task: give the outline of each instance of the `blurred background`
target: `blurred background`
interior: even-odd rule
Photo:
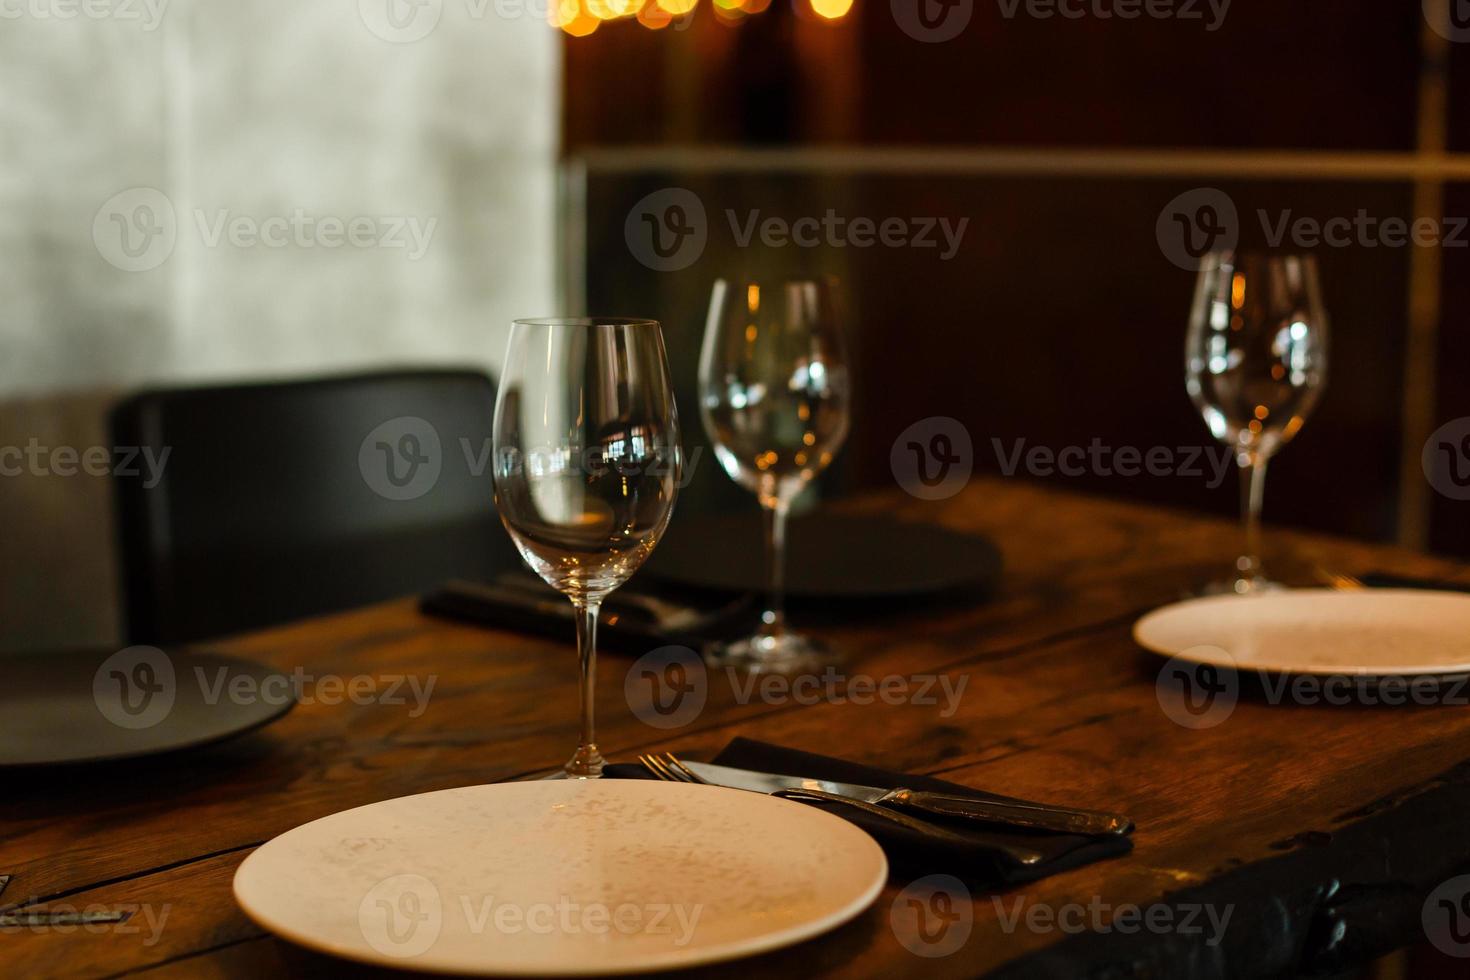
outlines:
[[[970,433],[976,471],[999,474],[1018,447],[1217,448],[1183,390],[1183,340],[1200,250],[1225,244],[1295,248],[1317,255],[1334,335],[1330,384],[1313,418],[1272,465],[1266,520],[1470,557],[1464,505],[1434,489],[1421,464],[1430,433],[1470,412],[1470,329],[1470,27],[1445,0],[1388,4],[1366,0],[578,0],[0,0],[0,447],[108,446],[107,408],[140,386],[309,376],[398,365],[462,365],[494,373],[512,317],[584,312],[652,316],[664,322],[690,445],[702,444],[693,392],[710,285],[721,274],[835,275],[845,283],[856,392],[852,436],[822,492],[893,484],[889,455],[898,433],[930,416],[957,418]],[[115,643],[120,633],[109,479],[16,468],[0,479],[5,559],[0,586],[0,650]],[[1200,475],[1013,474],[1078,490],[1234,515],[1239,491],[1204,465]],[[680,510],[751,505],[706,458]]]

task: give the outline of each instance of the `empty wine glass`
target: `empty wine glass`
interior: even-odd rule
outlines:
[[[849,422],[849,382],[831,281],[739,282],[720,279],[714,284],[700,359],[700,402],[702,419],[720,465],[735,482],[755,493],[763,511],[768,597],[757,633],[711,651],[716,661],[739,664],[755,671],[796,671],[827,663],[828,653],[817,641],[790,631],[783,616],[785,523],[791,501],[832,459],[845,439]]]
[[[598,777],[605,763],[596,745],[594,729],[595,640],[600,603],[643,564],[668,526],[679,484],[682,461],[676,409],[661,330],[656,321],[618,318],[515,320],[509,339],[493,423],[493,480],[498,513],[525,561],[542,579],[569,598],[576,610],[580,674],[581,731],[578,749],[564,768],[567,777]]]
[[[1267,461],[1300,430],[1326,385],[1328,356],[1328,319],[1323,307],[1314,257],[1303,255],[1236,254],[1228,251],[1206,254],[1198,276],[1186,343],[1186,388],[1213,435],[1233,450],[1240,473],[1245,545],[1234,580],[1209,589],[1245,594],[1278,587],[1267,578],[1262,568],[1260,519]]]

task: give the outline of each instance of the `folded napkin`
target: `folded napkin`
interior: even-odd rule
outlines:
[[[750,596],[696,604],[674,591],[655,592],[625,587],[611,594],[602,606],[598,637],[601,650],[641,654],[662,645],[679,645],[699,652],[708,643],[747,633],[755,620],[755,606]],[[568,599],[527,573],[507,573],[490,582],[451,581],[420,599],[420,609],[424,614],[571,642],[575,634],[575,613]]]
[[[810,803],[861,827],[879,842],[894,867],[906,873],[948,873],[980,885],[1013,884],[1036,880],[1072,868],[1131,851],[1133,845],[1127,835],[1094,837],[982,825],[962,819],[940,818],[904,811],[936,829],[924,834],[841,803]],[[736,738],[711,761],[726,766],[786,775],[801,776],[879,787],[936,791],[986,800],[1016,802],[1015,798],[992,794],[927,776],[895,772],[743,738]],[[616,764],[607,766],[604,775],[621,778],[654,778],[639,764]],[[1034,864],[1021,864],[1015,853],[1022,850],[1041,853],[1042,859]]]

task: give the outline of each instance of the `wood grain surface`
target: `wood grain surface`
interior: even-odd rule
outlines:
[[[603,657],[598,698],[600,745],[614,761],[654,748],[706,759],[737,734],[1027,798],[1123,811],[1136,818],[1135,852],[1002,893],[971,889],[969,931],[947,956],[921,957],[903,946],[891,912],[909,881],[897,876],[870,911],[832,934],[784,952],[703,972],[713,975],[973,976],[996,970],[1024,975],[1157,975],[1160,963],[1223,977],[1336,967],[1424,937],[1417,912],[1429,890],[1470,863],[1469,782],[1456,767],[1470,758],[1470,713],[1457,706],[1272,705],[1246,691],[1225,723],[1193,730],[1169,720],[1154,682],[1161,665],[1130,640],[1133,620],[1227,570],[1238,542],[1235,526],[1212,519],[1057,492],[1014,481],[982,480],[947,501],[926,504],[895,493],[848,505],[991,535],[1007,561],[1000,594],[976,605],[875,607],[820,634],[849,657],[848,676],[940,676],[963,691],[950,714],[942,695],[936,704],[745,698],[722,672],[709,673],[706,705],[688,724],[669,730],[646,725],[647,703],[624,692],[630,658]],[[421,712],[406,681],[397,684],[404,703],[327,703],[330,690],[307,684],[308,701],[267,729],[205,751],[103,767],[7,773],[0,802],[0,872],[14,876],[1,902],[137,910],[124,929],[0,929],[0,962],[15,977],[354,975],[374,972],[314,955],[265,935],[236,908],[229,886],[236,866],[257,845],[299,824],[349,807],[412,793],[530,776],[558,767],[576,740],[574,646],[427,618],[407,599],[207,645],[310,677],[367,678],[380,695],[399,677],[434,686]],[[1380,571],[1470,582],[1470,569],[1412,553],[1271,530],[1266,555],[1277,575],[1308,585],[1320,569],[1353,574]],[[1011,920],[1017,909],[1101,908],[1104,927],[1121,906],[1233,905],[1222,941],[1176,931],[1072,930]]]

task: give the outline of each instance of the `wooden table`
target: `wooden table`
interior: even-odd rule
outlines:
[[[978,481],[948,502],[922,503],[894,493],[858,505],[990,534],[1002,548],[1008,566],[1000,596],[970,608],[915,610],[901,604],[825,634],[851,655],[850,674],[969,678],[955,714],[941,718],[942,705],[739,702],[721,673],[712,674],[704,711],[687,727],[665,732],[639,722],[624,697],[628,658],[604,656],[598,700],[601,745],[614,760],[653,748],[707,758],[737,733],[1021,796],[1126,811],[1138,821],[1135,852],[995,896],[976,891],[969,939],[951,955],[922,959],[900,945],[889,912],[906,880],[896,878],[872,909],[838,931],[788,951],[712,970],[719,975],[971,976],[989,971],[1061,975],[1235,976],[1332,967],[1422,938],[1419,909],[1432,887],[1470,864],[1470,780],[1459,766],[1470,756],[1470,713],[1456,707],[1275,706],[1244,696],[1226,723],[1192,731],[1162,712],[1154,681],[1160,666],[1129,639],[1135,617],[1228,568],[1238,535],[1231,523],[1061,493],[1013,481]],[[574,740],[575,668],[572,646],[426,618],[408,599],[229,640],[218,647],[310,675],[437,678],[427,708],[415,718],[408,704],[305,704],[265,731],[195,754],[81,772],[6,774],[0,828],[0,870],[13,876],[5,901],[33,898],[73,907],[138,905],[132,931],[0,933],[5,976],[275,976],[363,972],[262,935],[231,900],[231,876],[253,847],[303,822],[370,801],[473,783],[514,779],[559,766]],[[1020,901],[1053,909],[1212,902],[1234,906],[1223,942],[1207,947],[1201,935],[1069,931],[1004,924]],[[1470,580],[1463,567],[1400,551],[1273,531],[1278,570],[1382,571]]]

